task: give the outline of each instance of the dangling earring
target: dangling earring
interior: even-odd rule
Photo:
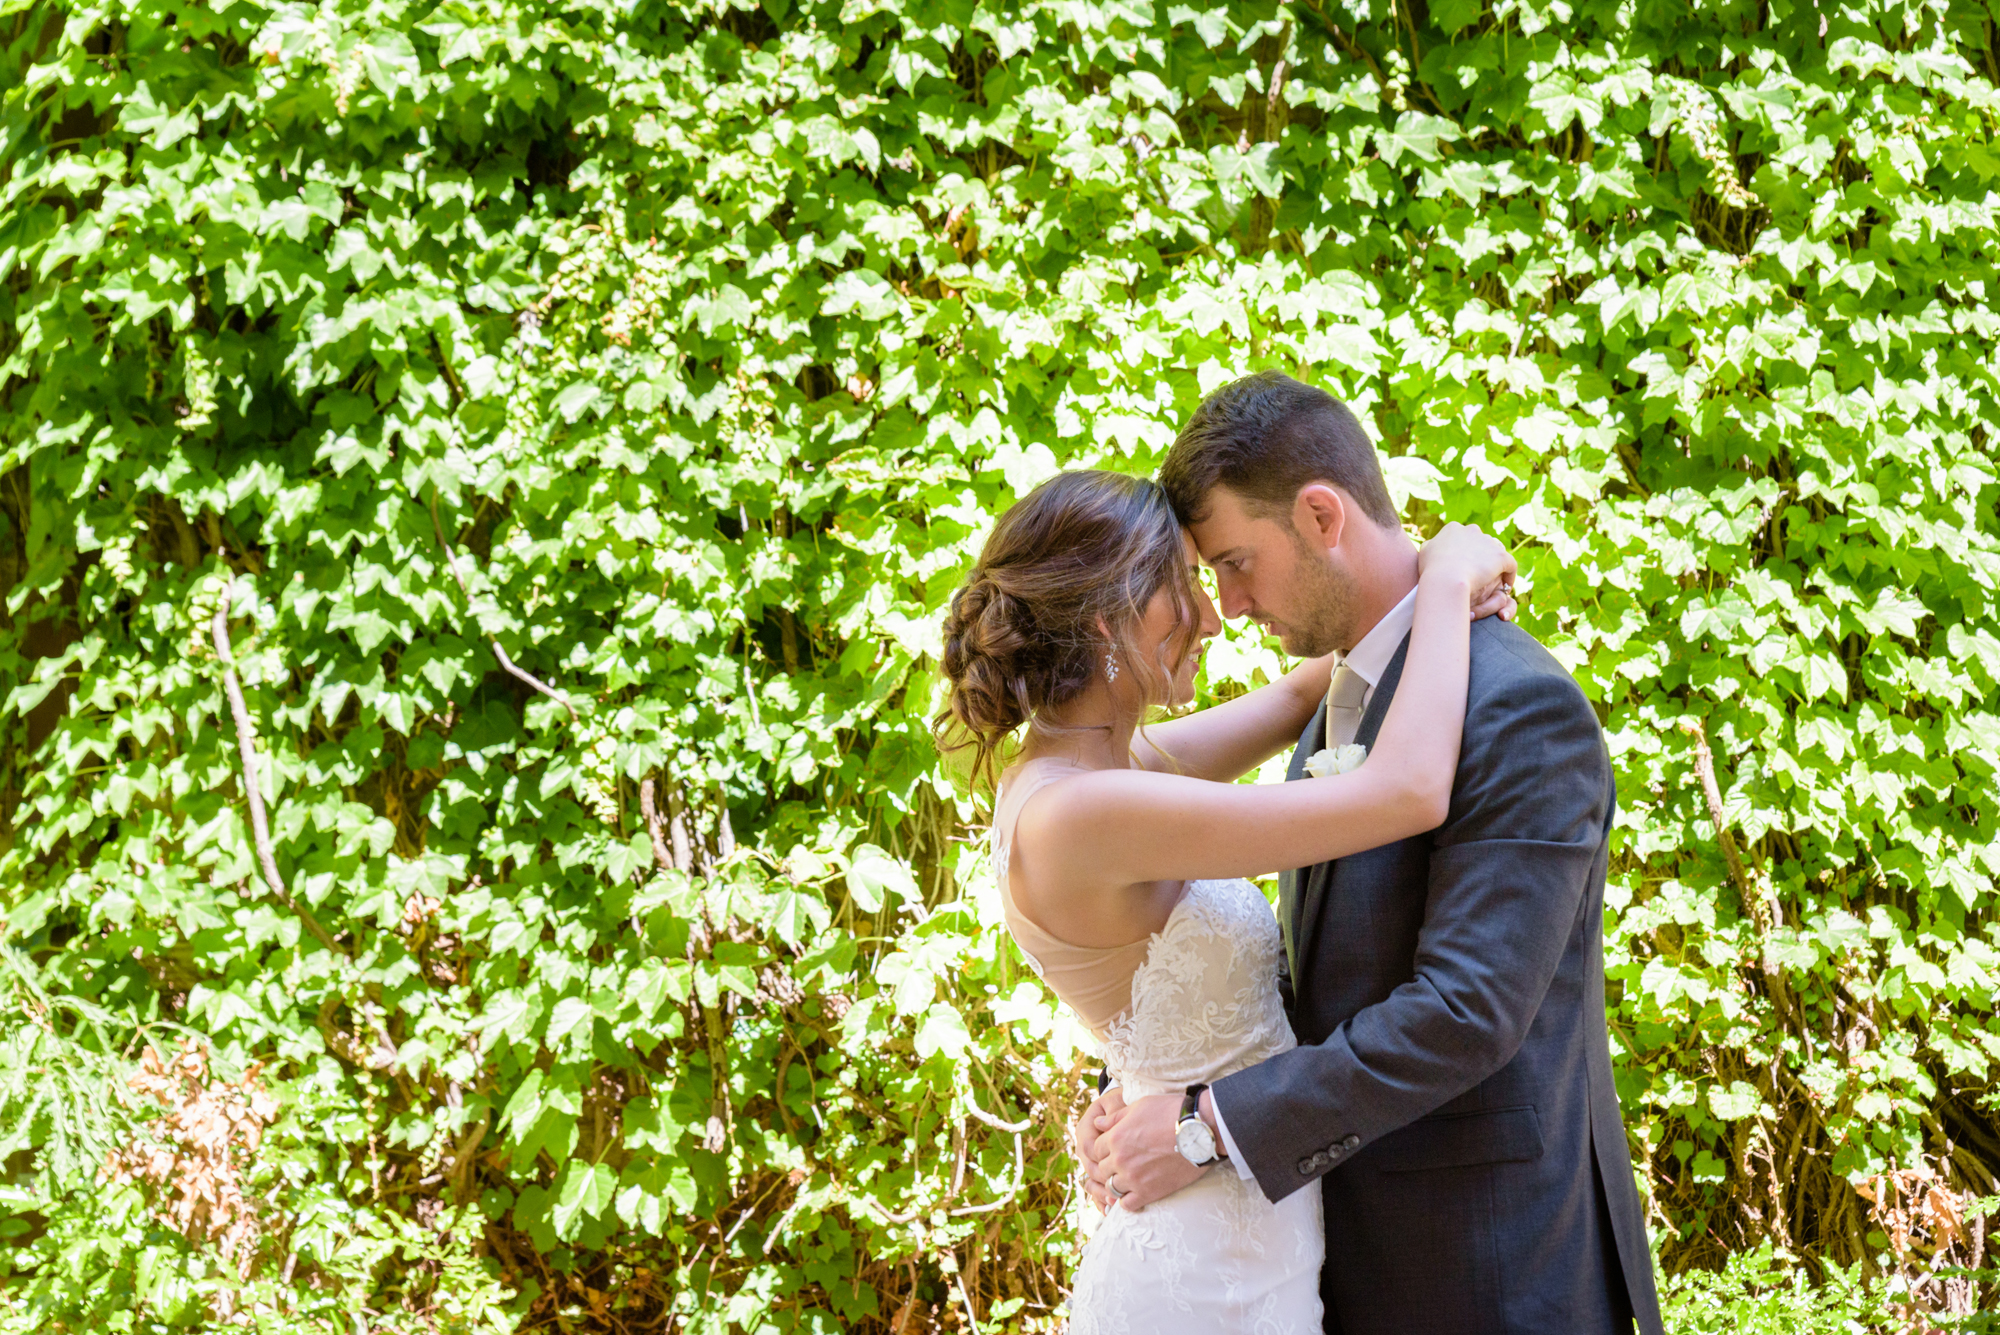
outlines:
[[[1105,662],[1105,673],[1107,682],[1114,682],[1120,672],[1115,655],[1115,650],[1107,650]]]

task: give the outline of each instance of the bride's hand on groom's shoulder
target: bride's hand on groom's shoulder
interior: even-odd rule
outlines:
[[[1511,591],[1518,564],[1505,546],[1476,526],[1451,521],[1421,547],[1418,556],[1420,577],[1460,581],[1469,590],[1472,619],[1495,615],[1511,621],[1517,608]]]

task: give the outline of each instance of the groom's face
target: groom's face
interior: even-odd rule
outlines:
[[[1253,508],[1225,486],[1210,492],[1208,513],[1189,530],[1204,560],[1215,570],[1221,614],[1226,618],[1248,617],[1279,638],[1288,655],[1314,657],[1352,648],[1358,606],[1351,575],[1335,553],[1320,544],[1321,535],[1310,519]]]

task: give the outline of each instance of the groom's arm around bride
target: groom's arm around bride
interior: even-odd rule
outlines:
[[[1397,1329],[1615,1330],[1635,1315],[1657,1330],[1650,1265],[1605,1039],[1601,938],[1604,876],[1614,792],[1598,721],[1581,692],[1543,648],[1515,626],[1492,619],[1475,627],[1465,736],[1448,821],[1434,833],[1303,873],[1292,948],[1296,1050],[1216,1083],[1212,1096],[1246,1165],[1272,1200],[1325,1178],[1328,1313],[1352,1314],[1347,1329],[1373,1329],[1372,1315]],[[1393,693],[1399,654],[1367,711],[1376,718]],[[1420,1301],[1436,1322],[1411,1322],[1403,1303]]]

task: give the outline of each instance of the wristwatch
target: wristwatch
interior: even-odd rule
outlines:
[[[1194,1166],[1205,1167],[1218,1161],[1221,1156],[1216,1134],[1199,1116],[1199,1097],[1209,1087],[1204,1082],[1187,1086],[1175,1137],[1176,1149],[1182,1157]]]

